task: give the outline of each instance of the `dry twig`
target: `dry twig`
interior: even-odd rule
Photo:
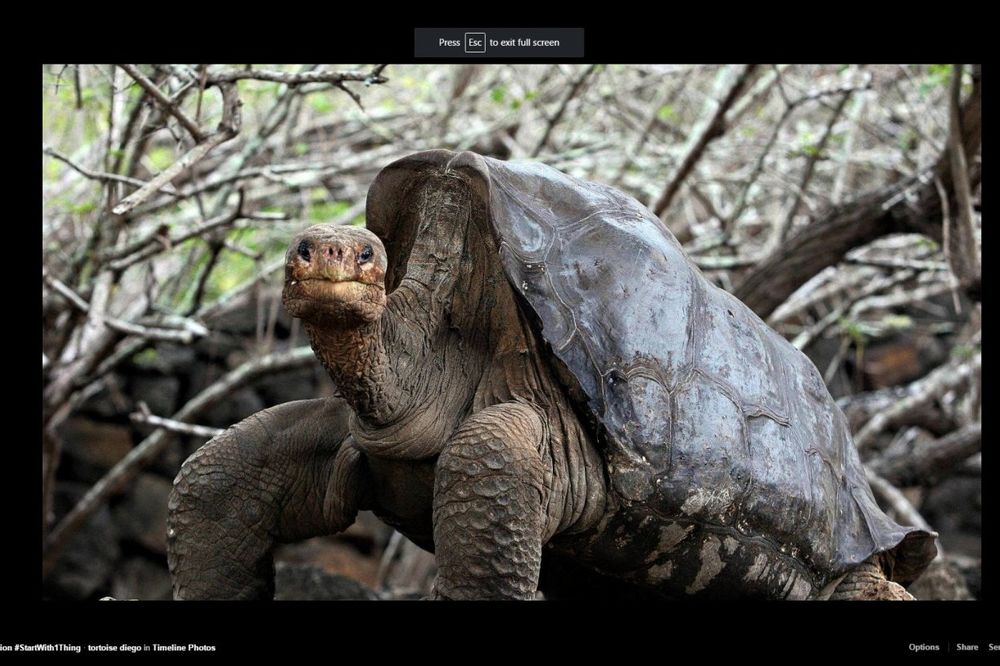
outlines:
[[[907,396],[892,406],[875,414],[860,430],[855,437],[856,446],[862,451],[871,447],[880,433],[912,412],[923,408],[932,401],[952,389],[960,385],[981,368],[981,353],[977,353],[971,361],[957,366],[950,364],[944,365],[909,387]]]
[[[121,491],[143,469],[154,461],[163,451],[170,440],[168,430],[159,427],[131,451],[100,479],[62,519],[53,529],[47,538],[43,561],[43,577],[47,575],[71,537],[110,496]],[[315,361],[311,347],[306,346],[283,352],[277,352],[246,362],[205,389],[185,404],[169,421],[186,423],[200,415],[203,411],[245,385],[265,374],[299,367]]]

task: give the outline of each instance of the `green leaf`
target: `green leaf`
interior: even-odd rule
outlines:
[[[906,130],[900,133],[897,138],[897,143],[900,148],[905,151],[910,151],[917,148],[919,141],[919,135],[912,127],[908,127]]]
[[[78,204],[74,204],[69,207],[70,212],[76,214],[85,214],[91,212],[97,208],[97,204],[93,202],[86,202]]]
[[[906,315],[892,314],[885,316],[882,320],[882,324],[890,329],[901,330],[909,329],[913,326],[913,322],[912,318]]]
[[[215,300],[227,292],[232,290],[249,280],[255,274],[256,266],[254,260],[242,254],[234,252],[222,252],[206,284],[205,296],[209,300]]]
[[[496,103],[502,103],[504,100],[506,95],[506,91],[504,87],[500,86],[495,88],[491,92],[491,99]]]
[[[919,95],[924,98],[931,90],[937,87],[945,87],[949,84],[952,74],[953,66],[949,64],[933,64],[928,66],[927,73],[923,80],[918,87]]]
[[[160,171],[164,170],[172,164],[174,160],[174,156],[173,151],[169,148],[160,146],[152,148],[149,152],[147,156],[151,165],[155,170]]]
[[[50,180],[57,180],[61,173],[64,165],[56,159],[50,159],[46,161],[45,171],[46,177]]]
[[[847,319],[842,317],[838,322],[841,329],[842,334],[852,340],[856,345],[860,346],[865,344],[868,337],[865,326],[860,322]]]
[[[974,356],[977,350],[974,346],[966,344],[960,344],[954,346],[951,350],[951,355],[957,359],[968,360]]]
[[[931,64],[928,68],[928,74],[938,80],[948,79],[952,74],[953,65],[949,64]]]
[[[657,115],[661,120],[665,121],[669,121],[673,120],[676,116],[676,111],[673,105],[667,105],[661,106],[658,110]]]
[[[340,202],[324,202],[320,203],[315,203],[310,206],[308,215],[310,219],[316,222],[326,222],[331,220],[337,216],[338,211],[343,212]]]
[[[309,96],[309,104],[317,113],[324,114],[331,112],[334,108],[334,104],[326,93],[315,93]]]
[[[510,103],[510,108],[513,110],[517,110],[521,106],[522,102],[521,100],[517,99],[512,99]]]
[[[294,147],[294,152],[299,156],[305,155],[308,152],[309,148],[308,144],[304,142],[297,142]]]
[[[158,350],[154,347],[151,347],[140,352],[132,357],[132,363],[137,366],[149,368],[158,366],[159,354]]]

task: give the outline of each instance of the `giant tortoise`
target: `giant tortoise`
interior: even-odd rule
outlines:
[[[290,314],[302,320],[316,355],[336,383],[338,398],[288,403],[259,412],[219,435],[189,458],[176,479],[169,507],[169,559],[175,598],[266,598],[273,595],[272,549],[279,543],[342,531],[366,508],[437,557],[436,599],[534,598],[539,588],[548,596],[900,599],[936,553],[933,533],[896,524],[878,508],[845,422],[813,364],[736,298],[706,281],[659,219],[630,197],[608,186],[582,181],[539,163],[502,162],[467,152],[432,150],[400,159],[381,170],[367,194],[367,228],[314,225],[291,240],[282,301]]]

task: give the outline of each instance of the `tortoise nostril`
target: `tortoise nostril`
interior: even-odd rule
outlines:
[[[297,248],[297,252],[299,256],[307,262],[309,262],[311,258],[309,243],[307,240],[302,240],[299,244]]]
[[[340,260],[343,258],[343,250],[342,248],[338,248],[337,251],[337,259]]]

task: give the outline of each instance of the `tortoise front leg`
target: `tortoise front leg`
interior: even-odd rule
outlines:
[[[888,579],[885,572],[885,562],[879,555],[874,555],[856,568],[850,571],[837,586],[829,600],[896,600],[905,601],[916,599],[899,584]]]
[[[439,458],[435,474],[433,517],[434,545],[439,572],[435,587],[436,597],[448,599],[533,599],[537,589],[549,495],[545,466],[540,453],[546,432],[544,420],[535,409],[520,403],[503,403],[486,408],[466,419],[449,441]]]
[[[350,410],[342,400],[309,400],[283,404],[254,414],[211,440],[184,462],[168,502],[168,559],[175,599],[233,599],[274,598],[273,548],[279,543],[339,532],[353,523],[367,486],[364,459],[347,439]]]

